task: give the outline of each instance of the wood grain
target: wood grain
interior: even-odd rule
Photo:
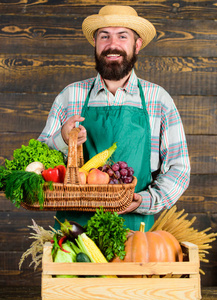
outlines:
[[[0,93],[0,117],[1,121],[0,132],[31,132],[35,133],[36,132],[40,133],[44,127],[52,104],[57,94],[37,93],[39,94],[13,93]],[[217,112],[217,104],[215,96],[176,96],[170,95],[172,96],[180,114],[187,135],[217,135],[217,120],[216,116]],[[11,122],[8,122],[9,118]]]
[[[0,271],[0,286],[4,281],[9,287],[12,279],[14,286],[27,286],[34,282],[35,285],[40,285],[40,269],[35,272],[33,267],[29,268],[30,258],[25,261],[21,270],[21,273],[18,269],[19,260],[22,254],[30,245],[31,241],[29,238],[31,230],[26,227],[29,225],[33,225],[31,219],[34,219],[38,225],[43,226],[46,230],[50,224],[51,226],[53,221],[52,212],[50,215],[46,212],[36,213],[26,211],[24,214],[21,208],[20,212],[8,213],[1,213],[0,216],[1,217],[0,221],[2,226],[0,249],[1,257],[5,259],[0,260],[0,269],[2,273]],[[216,286],[217,284],[216,279],[217,271],[216,255],[215,250],[217,246],[217,242],[216,241],[212,243],[213,249],[210,249],[208,257],[210,264],[202,263],[201,266],[206,275],[201,277],[203,287],[204,286]],[[215,214],[208,215],[199,213],[195,215],[198,217],[195,223],[195,228],[202,230],[211,226],[217,229],[217,215]],[[190,220],[196,213],[192,213],[188,216]],[[8,251],[4,251],[6,247]]]
[[[217,145],[217,141],[214,135],[209,136],[203,135],[187,135],[187,140],[192,170],[191,171],[192,174],[211,174],[215,173],[216,167],[216,159]],[[0,165],[3,165],[6,158],[10,160],[13,159],[13,154],[14,150],[19,148],[23,145],[28,146],[29,140],[33,138],[37,139],[40,133],[41,132],[35,133],[31,132],[23,133],[19,133],[13,132],[15,133],[8,133],[6,137],[5,135],[0,133],[0,143],[2,146],[0,157]]]
[[[33,16],[11,15],[0,15],[0,32],[1,52],[11,54],[25,53],[28,54],[34,53],[39,54],[48,54],[52,55],[59,54],[87,55],[93,52],[93,47],[89,44],[84,36],[81,28],[84,17],[78,15],[70,16],[68,15],[63,18],[60,16],[47,16],[45,19],[44,15]],[[141,51],[141,54],[160,57],[163,56],[194,56],[211,57],[216,56],[216,49],[217,27],[215,20],[204,20],[201,27],[201,20],[169,19],[163,19],[150,19],[156,28],[157,34],[155,38],[145,49]]]
[[[0,92],[6,92],[21,93],[25,91],[27,93],[59,93],[64,87],[73,82],[95,76],[96,74],[94,67],[95,65],[93,57],[89,56],[58,56],[36,55],[21,55],[17,56],[9,55],[0,55],[0,76],[2,80],[0,88]],[[170,57],[140,57],[135,66],[135,70],[138,76],[147,80],[158,84],[164,87],[171,95],[217,95],[217,82],[216,78],[217,70],[217,58]]]
[[[217,195],[217,176],[214,174],[206,175],[191,175],[190,185],[181,198],[178,200],[177,205],[180,210],[185,209],[187,213],[196,214],[196,215],[204,213],[210,218],[210,214],[213,215],[217,210],[216,193]],[[30,216],[34,213],[21,208],[17,208],[9,201],[11,200],[6,199],[3,192],[0,192],[0,212],[10,212],[19,213]],[[215,225],[215,221],[211,222],[210,220],[210,225],[214,226],[213,230],[217,232],[217,228]],[[49,212],[35,212],[37,217],[38,216],[42,215]],[[51,221],[52,219],[52,212],[51,214]],[[197,224],[201,226],[204,224]]]
[[[124,263],[104,264],[90,264],[86,263],[83,269],[81,264],[53,263],[51,256],[52,244],[45,244],[43,252],[42,271],[42,298],[51,299],[62,299],[64,294],[64,299],[78,298],[87,300],[103,299],[132,299],[132,297],[139,299],[151,299],[155,300],[159,297],[164,297],[169,300],[174,298],[179,299],[200,299],[199,261],[198,253],[198,249],[195,245],[186,242],[183,246],[189,252],[189,260],[184,262],[175,262],[133,263]],[[60,278],[52,278],[51,274],[66,274],[105,275],[122,274],[129,275],[142,274],[149,275],[158,274],[156,275],[168,274],[169,272],[176,274],[189,274],[189,278],[169,278],[165,279],[159,278],[105,278],[73,278],[65,278],[65,281]]]
[[[5,158],[12,158],[13,150],[28,142],[32,138],[37,138],[45,125],[48,113],[56,95],[66,86],[75,81],[95,76],[94,49],[85,39],[81,30],[82,21],[89,15],[97,13],[103,5],[112,4],[131,5],[137,10],[138,14],[153,22],[157,31],[155,39],[140,54],[135,69],[138,76],[163,86],[173,97],[182,118],[187,138],[192,168],[190,186],[177,202],[178,210],[185,209],[189,219],[196,216],[194,227],[200,230],[210,227],[212,232],[217,232],[217,164],[216,160],[217,146],[217,100],[217,52],[216,48],[217,36],[217,6],[214,0],[201,0],[167,1],[159,0],[149,1],[137,0],[119,1],[65,0],[58,1],[42,0],[0,0],[0,139],[0,165],[3,165]],[[8,300],[17,299],[40,300],[41,268],[34,272],[33,267],[29,267],[30,258],[24,262],[22,270],[18,271],[18,263],[22,254],[29,246],[31,242],[29,238],[30,231],[27,226],[32,224],[32,218],[40,225],[48,229],[54,222],[53,217],[56,212],[35,212],[15,207],[0,191],[0,298]],[[209,251],[209,263],[201,263],[201,267],[206,274],[201,277],[202,288],[217,286],[217,265],[216,260],[217,240]],[[203,299],[214,299],[216,292],[208,289],[203,294]],[[32,286],[38,286],[37,293],[33,292]]]
[[[161,0],[149,1],[138,0],[124,1],[107,1],[99,0],[97,3],[90,0],[85,1],[81,0],[76,1],[70,0],[68,1],[64,0],[60,2],[47,0],[37,0],[33,1],[27,0],[24,1],[10,0],[9,4],[4,1],[0,1],[0,11],[5,14],[14,14],[29,15],[40,14],[49,15],[51,14],[64,16],[71,15],[83,15],[87,16],[91,14],[96,14],[102,6],[111,4],[128,5],[132,6],[137,10],[138,14],[146,18],[169,18],[182,19],[186,18],[203,19],[216,19],[216,2],[213,0],[206,0],[194,1],[194,0],[178,2],[165,1]]]
[[[0,299],[3,300],[15,300],[13,299],[20,300],[18,299],[25,300],[41,300],[41,289],[40,285],[38,286],[25,286],[27,287],[20,286],[11,288],[9,285],[9,287],[5,286],[1,286],[0,293]],[[217,294],[216,287],[202,287],[202,299],[205,300],[217,300]]]

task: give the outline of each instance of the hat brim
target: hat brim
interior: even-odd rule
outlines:
[[[142,43],[141,49],[148,45],[150,42],[154,37],[156,33],[155,27],[147,20],[138,16],[115,15],[102,15],[104,16],[96,15],[92,15],[88,17],[83,21],[82,28],[83,32],[89,43],[93,46],[94,46],[94,34],[97,29],[105,27],[125,27],[133,30],[141,37],[143,42]]]

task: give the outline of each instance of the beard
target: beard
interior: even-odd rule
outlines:
[[[103,51],[99,56],[96,52],[96,47],[95,50],[95,61],[96,65],[95,68],[104,79],[117,81],[125,77],[133,68],[137,60],[137,56],[135,52],[135,46],[134,44],[133,53],[131,56],[127,56],[126,52],[124,51],[117,50],[113,49],[114,50],[110,49]],[[122,62],[113,61],[111,62],[107,62],[105,58],[108,54],[119,54],[122,58]]]

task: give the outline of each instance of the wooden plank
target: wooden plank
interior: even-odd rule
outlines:
[[[15,300],[13,299],[20,300],[41,300],[41,289],[40,285],[36,286],[30,286],[32,285],[24,286],[13,286],[13,288],[10,286],[2,285],[0,289],[0,299],[3,300]]]
[[[215,213],[217,210],[217,175],[212,174],[208,175],[191,175],[190,185],[183,195],[177,202],[178,207],[181,211],[183,208],[189,213],[206,213],[211,212]],[[20,213],[29,214],[29,219],[31,224],[31,219],[30,217],[33,213],[22,208],[17,208],[9,201],[11,200],[6,199],[4,193],[0,191],[0,212],[8,212],[12,213],[12,211],[16,215]],[[34,216],[35,217],[45,214],[49,214],[49,212],[34,212]],[[5,220],[3,218],[2,222]],[[55,213],[51,213],[51,215]]]
[[[25,252],[30,246],[33,241],[34,240],[30,239],[32,233],[36,232],[28,227],[33,225],[32,219],[40,226],[47,230],[50,230],[49,226],[54,226],[54,219],[53,217],[55,213],[53,212],[36,212],[24,211],[20,210],[19,212],[11,212],[1,213],[0,216],[1,222],[5,218],[5,220],[1,224],[1,238],[0,251],[5,251],[6,248],[8,252],[9,251],[20,251]]]
[[[192,213],[206,213],[212,211],[213,213],[217,211],[217,175],[211,174],[209,175],[191,175],[190,185],[183,195],[179,200],[177,204],[180,210],[184,208],[187,212]],[[11,200],[6,199],[4,193],[0,191],[0,212],[4,212],[27,213],[28,211],[22,208],[17,208],[9,201]],[[40,212],[35,212],[35,213],[40,215]],[[29,212],[30,215],[33,212]]]
[[[58,93],[66,86],[72,82],[92,77],[96,75],[94,68],[94,59],[90,56],[74,56],[66,55],[62,56],[32,55],[0,55],[0,76],[2,79],[0,92],[9,92],[14,93],[18,92],[35,93]],[[217,95],[217,83],[216,79],[217,67],[217,58],[170,57],[149,57],[141,56],[135,66],[136,73],[140,77],[163,86],[171,95]]]
[[[26,287],[34,285],[40,287],[41,283],[41,265],[35,272],[33,266],[29,267],[31,260],[32,259],[28,258],[24,262],[20,271],[19,272],[18,265],[19,261],[23,251],[20,252],[16,251],[2,251],[0,252],[2,259],[0,263],[1,268],[0,277],[0,286],[11,286],[12,284],[17,287],[20,286],[26,286]],[[217,274],[217,264],[215,259],[216,247],[210,250],[211,254],[208,257],[212,254],[213,259],[210,259],[210,263],[201,263],[201,267],[206,274],[201,276],[201,281],[202,287],[211,286],[217,286],[217,282],[216,278]],[[1,296],[1,287],[0,290],[0,299],[2,299]],[[17,240],[17,244],[22,242],[22,238],[19,243]]]
[[[20,94],[12,93],[0,93],[0,119],[1,121],[0,132],[17,132],[15,131],[24,132],[40,132],[44,128],[47,118],[49,112],[52,104],[55,98],[55,95],[49,94],[28,94],[24,93]],[[10,123],[8,121],[10,117]]]
[[[187,136],[187,141],[190,158],[191,166],[191,174],[206,174],[211,173],[215,174],[216,172],[216,162],[217,144],[215,143],[216,137],[216,136],[191,135],[190,135]]]
[[[52,223],[52,218],[47,215],[45,217],[44,212],[40,214],[41,218],[39,220],[35,215],[31,216],[31,211],[28,220],[21,212],[17,213],[17,212],[7,217],[7,214],[0,213],[1,218],[0,220],[1,224],[6,222],[9,225],[0,227],[2,227],[0,248],[0,252],[2,259],[0,262],[0,269],[4,272],[0,276],[0,286],[4,285],[8,286],[12,281],[14,286],[30,285],[33,281],[38,284],[40,284],[40,269],[35,272],[33,266],[29,268],[30,258],[25,261],[24,262],[20,273],[18,267],[19,260],[23,252],[26,251],[30,244],[31,240],[27,239],[30,235],[30,231],[26,229],[27,225],[31,225],[31,218],[37,221],[38,225],[48,229],[48,225]],[[202,286],[217,286],[217,268],[216,255],[217,243],[216,241],[212,243],[212,249],[209,249],[209,254],[207,257],[211,263],[202,263],[201,268],[207,274],[201,277]],[[202,230],[210,226],[212,226],[217,233],[217,214],[208,215],[206,214],[196,214],[197,218],[194,228]],[[194,213],[189,214],[189,219],[196,215]],[[191,206],[196,206],[193,202]]]
[[[186,135],[216,135],[217,124],[217,120],[216,116],[217,112],[217,102],[215,96],[211,97],[207,95],[208,96],[174,96],[174,101],[178,109],[181,116],[185,131]]]
[[[216,174],[216,159],[217,145],[217,141],[215,136],[191,135],[187,135],[187,140],[189,152],[191,163],[191,174]],[[33,138],[38,138],[40,132],[36,133],[7,133],[7,135],[0,133],[0,144],[2,145],[0,157],[0,165],[3,165],[6,158],[10,160],[13,159],[13,153],[15,149],[21,148],[22,145],[28,145],[29,140]]]
[[[217,175],[212,174],[208,175],[191,175],[190,185],[183,195],[177,202],[178,207],[181,211],[183,208],[189,213],[206,213],[211,211],[213,213],[217,211]],[[4,193],[0,191],[0,212],[5,212],[23,213],[27,214],[28,211],[22,208],[17,208],[9,201],[11,200],[6,199]],[[41,214],[45,214],[45,212],[35,212],[36,216]],[[31,217],[32,212],[29,212],[29,214]],[[29,216],[29,221],[31,219]],[[52,216],[51,219],[52,221]]]
[[[169,278],[162,279],[152,278],[148,279],[136,278],[113,279],[97,278],[78,278],[73,280],[73,278],[46,278],[44,281],[42,291],[42,299],[55,300],[63,300],[63,295],[62,291],[64,291],[64,299],[67,300],[75,299],[80,300],[95,300],[96,298],[100,300],[110,299],[117,300],[129,300],[133,299],[144,300],[151,300],[162,299],[163,297],[168,300],[180,299],[181,300],[194,300],[198,299],[196,289],[197,283],[196,279],[182,278],[184,279],[167,279]]]
[[[47,274],[73,274],[77,275],[81,274],[92,275],[104,275],[108,274],[127,275],[133,275],[144,274],[148,275],[159,274],[185,274],[186,269],[191,278],[196,278],[198,281],[199,275],[199,263],[198,250],[197,246],[187,242],[182,245],[188,248],[189,254],[190,262],[176,263],[129,263],[99,264],[86,264],[84,270],[81,264],[71,264],[55,263],[51,262],[51,244],[49,243],[45,245],[43,253],[43,264],[42,287],[42,295],[49,293],[50,297],[55,297],[53,294],[54,290],[49,289],[47,293],[47,286],[48,280],[51,284],[53,279],[48,279]],[[107,289],[113,281],[114,288],[118,283],[118,286],[123,285],[122,289],[125,290],[125,285],[126,281],[121,279],[109,279],[104,281],[105,299],[108,297]],[[67,289],[68,284],[73,285],[80,285],[80,279],[76,279],[69,282],[58,281],[54,279],[53,283],[57,286],[62,286],[58,292],[61,293],[62,288]],[[153,278],[143,279],[143,284],[142,295],[145,296],[147,291],[146,285],[150,286]],[[194,284],[195,294],[195,299],[200,299],[200,283],[199,280],[195,286]],[[128,288],[131,289],[131,293],[133,293],[132,287],[136,283],[138,283],[136,278],[131,278]],[[96,279],[94,282],[94,291],[98,290],[98,286],[102,286],[101,278],[100,280]],[[173,280],[164,282],[167,290],[171,289],[174,284]],[[161,284],[162,279],[159,278],[158,280],[154,279],[157,287]],[[85,283],[91,286],[91,282],[85,279]],[[89,295],[87,288],[87,292],[90,298],[92,293]],[[177,290],[176,296],[180,293]],[[180,280],[180,284],[182,284],[183,280]],[[167,293],[171,294],[171,290]],[[98,296],[98,291],[95,297]],[[194,264],[190,264],[194,261]],[[69,291],[70,295],[71,291]],[[125,297],[125,293],[123,292]]]
[[[94,63],[90,57],[85,56],[67,56],[69,55],[59,57],[46,55],[41,56],[35,55],[23,55],[16,56],[0,55],[0,76],[2,79],[0,91],[5,92],[9,91],[12,92],[41,93],[58,93],[66,86],[75,80],[81,80],[82,78],[95,76],[96,72],[94,70]]]
[[[42,267],[44,276],[45,275],[111,275],[164,275],[172,273],[173,274],[189,274],[193,277],[197,275],[198,279],[199,271],[199,264],[198,247],[191,243],[187,242],[183,242],[182,245],[189,257],[189,261],[181,262],[143,262],[137,263],[133,262],[121,263],[89,263],[85,264],[85,270],[83,267],[83,263],[78,263],[74,264],[68,263],[54,263],[51,256],[52,244],[48,242],[43,246],[43,258]]]
[[[3,300],[15,300],[13,299],[20,300],[18,299],[25,300],[41,300],[41,287],[39,286],[13,286],[13,289],[11,286],[7,286],[3,285],[5,286],[1,286],[0,293],[0,299]],[[216,287],[203,287],[202,290],[202,299],[205,300],[217,300],[217,291]]]
[[[217,298],[217,292],[216,287],[206,287],[202,288],[202,299],[205,300],[216,300]]]
[[[32,226],[32,218],[40,226],[49,231],[49,226],[54,226],[54,217],[53,219],[54,212],[37,212],[20,211],[18,212],[1,212],[0,216],[1,226],[1,238],[0,251],[5,251],[6,247],[8,251],[12,251],[16,249],[18,251],[26,251],[27,249],[33,241],[30,237],[34,231],[27,226]],[[194,223],[193,227],[201,231],[207,228],[211,227],[213,229],[209,232],[217,232],[217,213],[211,213],[207,214],[205,213],[201,213],[189,212],[186,208],[186,212],[189,213],[188,217],[189,221],[193,216],[197,217]]]
[[[49,279],[43,274],[74,274],[73,269],[80,273],[82,268],[77,264],[65,264],[51,263],[50,260],[51,246],[45,246],[43,263],[42,292],[42,296],[47,297],[55,298],[54,294],[52,294],[57,292],[52,288],[47,291],[48,285],[54,284],[59,287],[62,286],[59,291],[59,295],[63,288],[65,292],[69,284],[76,286],[83,284],[88,285],[86,289],[88,295],[90,298],[93,294],[88,292],[89,289],[94,281],[94,292],[96,292],[95,297],[100,296],[98,293],[98,288],[102,286],[101,279],[93,281],[86,279],[80,283],[80,278],[64,281],[57,279]],[[115,263],[114,266],[111,264],[85,264],[85,272],[83,269],[83,274],[111,274],[110,271],[120,273],[122,274],[122,268],[126,270],[124,274],[138,274],[142,270],[136,269],[143,267],[143,264],[128,263],[122,264]],[[144,264],[144,274],[163,274],[168,272],[168,268],[173,273],[177,271],[177,275],[180,270],[180,266],[185,264],[183,263],[148,263]],[[125,297],[129,298],[125,294],[125,285],[128,279],[107,279],[103,285],[105,293],[103,299],[105,299],[109,296],[107,288],[113,293],[110,289],[110,284],[114,287],[121,285]],[[153,280],[158,288],[161,284],[162,279],[156,279],[151,278],[147,279],[141,279],[141,284],[143,280],[143,287],[138,287],[137,289],[141,290],[143,296],[145,296],[147,291],[147,284],[149,287]],[[131,278],[131,282],[128,283],[128,287],[133,294],[135,289],[132,289],[138,282],[136,278]],[[164,282],[167,291],[174,286],[175,281],[169,280]],[[199,299],[198,292],[199,285],[194,283],[194,289],[196,289],[195,299]],[[194,274],[198,274],[199,269],[198,260],[195,264],[196,269],[192,270]],[[189,245],[189,256],[193,246],[197,250],[194,245]],[[185,266],[184,271],[192,269],[187,267],[188,263],[186,262],[186,267]],[[197,258],[192,253],[190,257],[193,259]],[[176,296],[180,295],[176,288]],[[180,284],[182,284],[184,280],[180,279]],[[70,290],[69,289],[69,294],[73,297]],[[79,290],[77,294],[81,294]],[[133,264],[135,268],[132,268]],[[171,294],[171,289],[169,294]],[[115,296],[117,295],[115,291]],[[188,300],[189,294],[187,298]]]
[[[217,59],[215,58],[212,59],[187,57],[164,57],[159,58],[151,57],[140,57],[137,64],[135,69],[138,76],[147,80],[158,84],[165,88],[170,94],[177,95],[215,95],[216,91],[217,84],[216,80],[217,64]]]
[[[137,264],[133,263],[116,263],[107,265],[96,264],[92,265],[92,263],[85,266],[85,275],[146,275],[164,275],[172,273],[175,274],[183,274],[187,271],[188,274],[196,274],[199,269],[194,263],[185,262],[181,263],[177,262],[178,263],[148,263],[144,264],[140,263]],[[78,263],[75,265],[71,266],[67,263],[55,263],[55,267],[53,263],[44,263],[43,268],[43,273],[47,275],[84,275],[84,271],[82,267],[82,263]]]
[[[184,208],[187,212],[192,213],[204,213],[208,215],[208,217],[210,212],[216,213],[217,209],[217,184],[216,179],[217,179],[215,174],[208,175],[191,175],[190,184],[188,188],[183,195],[179,200],[177,204],[180,210]],[[217,227],[216,230],[217,232]]]
[[[83,34],[81,27],[84,17],[79,15],[71,16],[47,16],[41,15],[37,16],[7,15],[1,15],[0,20],[1,28],[0,33],[1,53],[15,54],[22,53],[48,54],[53,55],[59,54],[68,55],[72,54],[72,49],[74,55],[86,55],[93,54],[93,47],[87,41]],[[189,56],[216,57],[217,26],[215,20],[204,20],[201,27],[201,20],[167,19],[160,18],[160,20],[156,19],[151,20],[156,27],[157,37],[140,53],[152,56]]]
[[[0,119],[1,121],[0,132],[16,132],[17,130],[20,132],[41,132],[45,125],[46,120],[52,104],[57,94],[37,94],[15,93],[0,93]],[[173,96],[172,96],[181,116],[185,131],[186,134],[209,135],[217,135],[217,120],[216,116],[217,112],[217,102],[215,96]],[[10,122],[7,121],[10,117]]]
[[[0,165],[4,165],[5,160],[6,159],[4,158],[13,159],[13,153],[15,149],[21,148],[22,145],[28,145],[30,139],[35,138],[33,139],[37,139],[40,133],[39,132],[35,133],[31,132],[33,133],[24,133],[20,134],[16,133],[12,133],[0,134],[1,151],[0,156]]]
[[[195,244],[195,247],[194,247],[190,244],[188,255],[189,255],[189,261],[194,263],[197,267],[198,268],[198,272],[195,273],[197,274],[190,274],[190,278],[194,278],[197,279],[197,295],[198,299],[201,299],[201,283],[199,271],[199,255],[198,248]],[[189,244],[187,243],[183,243],[183,245],[187,246]]]
[[[131,5],[137,10],[138,14],[147,18],[172,18],[181,19],[185,18],[206,19],[215,19],[216,15],[216,4],[214,0],[202,0],[198,1],[190,0],[191,1],[185,0],[181,2],[183,3],[159,0],[151,1],[136,0],[126,1],[123,0],[119,1],[106,1],[100,0],[95,3],[91,0],[85,0],[87,1],[79,0],[75,1],[73,0],[57,2],[57,1],[42,0],[34,1],[27,0],[23,1],[11,0],[6,2],[2,0],[0,2],[0,11],[4,14],[15,14],[28,15],[43,14],[46,16],[51,14],[63,16],[72,15],[84,15],[97,14],[100,8],[105,5],[115,4],[122,5]]]
[[[11,159],[13,150],[28,142],[30,138],[37,138],[44,126],[51,105],[56,95],[69,83],[95,75],[93,49],[86,41],[82,34],[81,23],[86,16],[97,12],[101,6],[112,3],[133,5],[141,15],[153,22],[157,29],[157,37],[141,54],[135,69],[138,76],[157,83],[164,87],[173,96],[182,117],[187,136],[192,167],[191,185],[177,203],[179,209],[185,208],[189,219],[196,215],[195,228],[202,230],[210,226],[217,233],[217,204],[216,149],[216,105],[217,83],[216,79],[217,63],[216,55],[217,25],[216,21],[217,9],[216,2],[203,0],[187,0],[177,3],[159,0],[149,1],[115,1],[94,3],[90,0],[85,1],[13,0],[6,1],[0,0],[0,79],[0,118],[1,122],[0,135],[1,150],[0,155],[0,166],[6,157]],[[53,225],[55,212],[35,212],[18,209],[0,193],[0,228],[1,232],[0,243],[0,286],[9,287],[7,299],[24,299],[23,293],[16,292],[10,286],[39,286],[40,292],[41,278],[40,269],[35,272],[29,265],[30,258],[25,261],[22,270],[18,271],[18,263],[22,254],[32,242],[29,238],[30,231],[27,226],[32,224],[32,218],[40,225],[48,229],[48,225]],[[201,263],[201,268],[207,274],[201,277],[202,286],[217,286],[217,264],[216,259],[217,241],[214,241],[207,257],[211,263]],[[26,298],[34,298],[30,291]],[[0,289],[0,298],[3,296]]]

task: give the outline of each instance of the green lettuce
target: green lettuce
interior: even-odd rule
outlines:
[[[35,161],[37,161],[43,163],[46,169],[49,168],[53,168],[56,166],[61,165],[65,165],[64,157],[63,153],[54,149],[50,149],[46,144],[32,138],[29,142],[28,146],[26,146],[22,145],[21,148],[14,150],[13,155],[13,160],[11,160],[5,159],[5,167],[9,170],[20,170],[24,171],[27,166],[31,163]]]

